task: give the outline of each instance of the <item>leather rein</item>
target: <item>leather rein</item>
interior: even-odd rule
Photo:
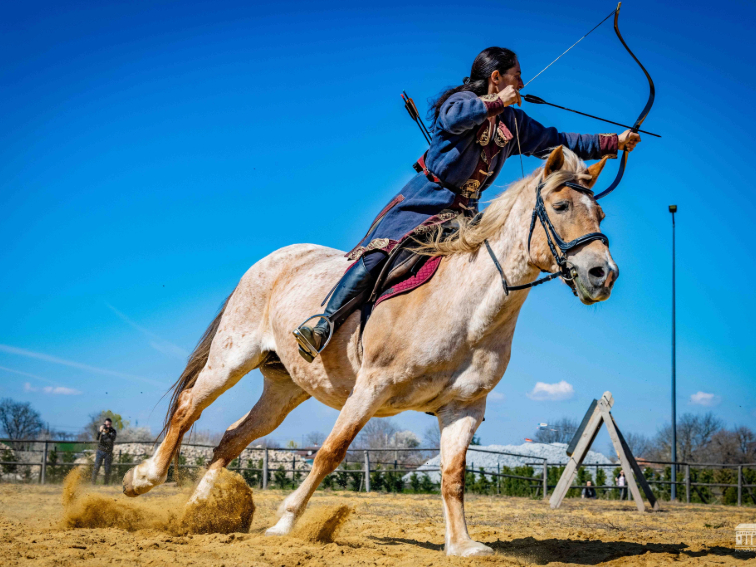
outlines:
[[[560,236],[549,219],[541,193],[545,183],[541,181],[536,189],[536,201],[532,215],[528,239],[528,254],[530,255],[531,240],[535,229],[537,218],[543,226],[551,253],[559,267],[558,271],[526,284],[512,286],[508,284],[501,266],[487,239],[483,241],[500,276],[505,295],[509,295],[509,292],[531,288],[552,280],[561,276],[570,286],[575,294],[573,281],[576,274],[574,268],[567,263],[567,253],[578,246],[597,240],[601,241],[609,247],[609,238],[601,232],[588,233],[566,243]],[[583,193],[589,193],[589,189],[576,183],[566,182],[561,184]]]

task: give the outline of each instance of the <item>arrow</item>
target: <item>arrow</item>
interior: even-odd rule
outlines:
[[[627,125],[578,111],[548,102],[534,95],[524,94],[526,95],[521,95],[522,99],[529,103],[538,104],[543,104],[565,110],[601,121],[631,129],[634,127]],[[638,129],[637,131],[642,133],[661,138],[661,135]]]

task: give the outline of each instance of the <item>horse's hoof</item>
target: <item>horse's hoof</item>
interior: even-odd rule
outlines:
[[[127,496],[131,497],[135,497],[139,495],[133,486],[133,479],[134,471],[136,467],[132,467],[132,468],[128,470],[123,479],[123,493]]]
[[[123,492],[126,496],[135,497],[145,493],[152,489],[153,485],[145,483],[140,486],[135,482],[135,476],[137,467],[135,466],[128,470],[123,479]]]
[[[494,550],[491,548],[479,542],[470,540],[470,541],[457,545],[453,546],[447,551],[447,555],[465,557],[488,556],[494,554]]]
[[[292,512],[285,512],[276,524],[276,525],[268,529],[265,533],[266,536],[284,536],[289,534],[293,529],[296,518]]]

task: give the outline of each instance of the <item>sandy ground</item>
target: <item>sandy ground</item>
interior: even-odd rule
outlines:
[[[638,513],[629,502],[567,500],[558,511],[551,511],[546,502],[522,498],[467,496],[467,517],[471,536],[496,549],[493,557],[477,559],[448,558],[443,554],[444,526],[439,495],[356,494],[351,492],[317,492],[302,520],[304,526],[316,524],[318,515],[346,504],[354,510],[332,543],[320,543],[302,535],[267,539],[262,532],[275,522],[275,511],[285,493],[275,490],[254,492],[255,513],[248,533],[180,534],[168,523],[142,529],[134,515],[120,514],[124,527],[72,528],[71,510],[62,505],[62,486],[0,485],[0,565],[48,565],[95,566],[99,565],[202,566],[305,566],[384,565],[397,566],[494,564],[499,565],[664,565],[676,562],[686,565],[756,565],[756,553],[735,550],[734,525],[756,522],[756,509],[715,506],[664,504],[661,513]],[[139,506],[165,514],[184,498],[187,490],[165,485],[139,498]],[[132,511],[136,501],[122,496],[118,487],[90,489],[95,507],[109,517],[120,507]]]

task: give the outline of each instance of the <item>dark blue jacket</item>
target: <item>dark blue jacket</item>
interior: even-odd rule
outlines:
[[[498,100],[490,101],[471,92],[458,92],[449,97],[442,106],[438,117],[432,129],[433,139],[425,159],[427,167],[442,183],[433,182],[423,173],[419,173],[407,183],[380,213],[359,246],[366,247],[372,242],[374,248],[384,248],[384,242],[374,242],[378,239],[397,241],[419,225],[443,210],[452,207],[458,193],[447,187],[462,188],[476,173],[482,152],[488,152],[489,159],[487,167],[490,174],[477,189],[481,192],[491,185],[509,156],[520,154],[545,158],[555,146],[564,145],[586,161],[617,153],[617,136],[613,134],[590,135],[558,132],[555,128],[547,128],[529,117],[521,110],[512,106],[504,107]],[[497,117],[492,136],[487,118],[491,116]],[[468,206],[477,211],[477,199],[470,199]],[[519,148],[516,134],[519,130]]]

